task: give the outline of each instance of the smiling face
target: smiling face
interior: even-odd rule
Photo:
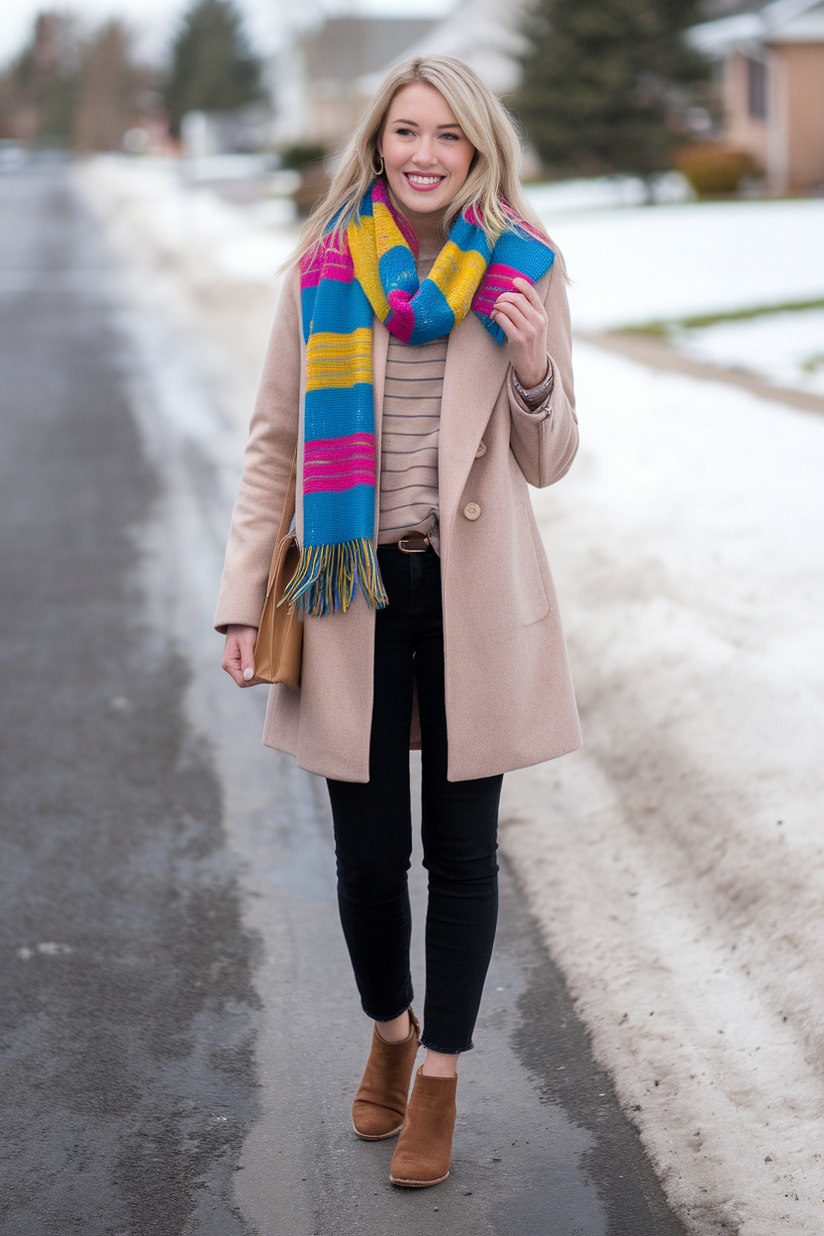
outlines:
[[[386,177],[393,203],[411,223],[421,240],[434,235],[445,211],[466,180],[475,150],[464,133],[445,98],[436,88],[424,83],[415,83],[399,90],[391,102],[378,144],[378,149],[384,160]]]

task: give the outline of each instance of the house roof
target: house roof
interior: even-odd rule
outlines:
[[[824,0],[772,0],[772,2],[747,12],[699,24],[691,28],[688,37],[692,46],[710,55],[721,55],[733,47],[760,44],[807,42],[824,42]]]
[[[301,42],[310,76],[315,80],[330,80],[351,81],[379,69],[389,61],[403,54],[406,48],[424,35],[435,24],[432,18],[348,15],[327,18],[322,26],[303,35]]]
[[[382,65],[380,74],[364,78],[361,84],[368,94],[392,65],[407,56],[437,54],[455,57],[470,65],[496,93],[505,94],[515,89],[521,76],[517,58],[526,48],[526,40],[520,29],[526,9],[531,6],[531,0],[460,0],[456,8],[432,27],[429,31],[392,60]]]

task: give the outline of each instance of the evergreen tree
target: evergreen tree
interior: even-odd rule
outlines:
[[[709,76],[706,62],[684,42],[684,30],[698,18],[696,0],[538,0],[526,26],[531,47],[522,59],[524,77],[513,105],[542,161],[556,175],[592,175],[622,172],[646,176],[670,166],[672,148],[685,140],[684,114],[699,84]]]
[[[172,63],[164,93],[171,120],[172,131],[178,135],[181,117],[191,110],[232,111],[258,99],[260,95],[261,64],[253,55],[243,32],[240,15],[231,0],[197,0],[184,16],[181,27],[172,47]]]

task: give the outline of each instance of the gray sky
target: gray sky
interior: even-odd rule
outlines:
[[[181,13],[189,6],[189,0],[16,0],[12,3],[0,4],[0,64],[6,64],[23,46],[37,13],[45,9],[70,10],[92,25],[112,16],[122,17],[129,21],[138,33],[141,53],[154,59],[162,53]],[[299,7],[303,25],[325,12],[350,12],[424,16],[444,14],[454,7],[455,0],[305,0],[298,6],[288,0],[235,0],[246,17],[248,31],[259,51],[271,50],[280,43],[287,25],[294,20],[295,9]]]

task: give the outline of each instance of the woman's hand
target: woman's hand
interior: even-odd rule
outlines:
[[[490,316],[506,335],[509,360],[522,387],[529,390],[539,385],[547,375],[548,363],[546,342],[548,320],[544,306],[533,285],[519,276],[512,281],[516,291],[502,293],[497,299]]]
[[[247,687],[263,683],[264,680],[254,677],[254,654],[257,636],[257,628],[253,626],[239,625],[228,625],[222,667],[240,687]]]

